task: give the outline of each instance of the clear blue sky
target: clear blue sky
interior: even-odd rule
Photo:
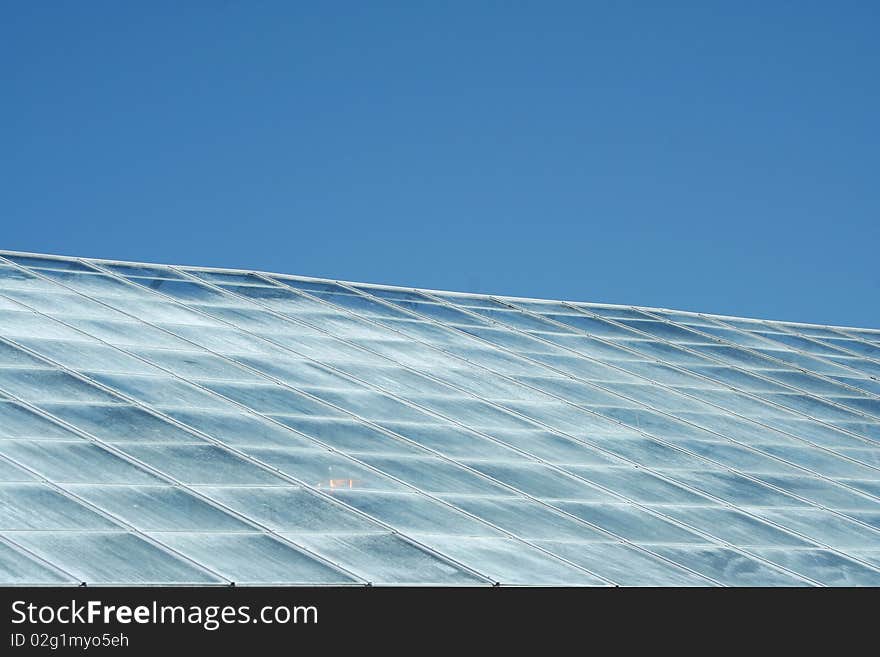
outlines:
[[[772,318],[880,327],[880,2],[861,2],[350,2],[12,2],[0,6],[0,224],[3,248],[99,257],[260,269],[352,280],[504,294],[648,305]]]

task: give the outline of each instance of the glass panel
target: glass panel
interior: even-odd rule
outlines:
[[[794,535],[732,509],[720,507],[701,507],[673,506],[660,509],[665,515],[729,543],[739,546],[752,546],[777,547],[810,546],[808,542]]]
[[[833,402],[845,405],[871,415],[880,419],[880,399],[864,397],[850,396],[835,396],[830,398]]]
[[[553,330],[548,322],[541,318],[531,316],[518,310],[504,310],[484,309],[480,310],[471,308],[471,312],[477,312],[482,316],[507,326],[522,330]]]
[[[761,447],[762,451],[768,452],[785,460],[823,475],[831,477],[874,478],[880,476],[880,472],[872,468],[818,449],[813,449],[806,447],[768,445]]]
[[[157,276],[164,278],[177,279],[182,278],[172,270],[165,267],[145,265],[123,264],[98,263],[101,267],[119,275],[124,276],[152,277]]]
[[[717,381],[721,381],[739,389],[751,392],[758,392],[767,391],[780,392],[787,389],[778,384],[756,375],[732,368],[720,365],[690,366],[688,369],[696,373]],[[773,377],[780,381],[783,374],[788,376],[789,372],[776,372]]]
[[[200,584],[223,583],[220,579],[134,535],[125,533],[95,532],[86,533],[74,532],[55,533],[49,532],[15,532],[14,541],[51,563],[74,575],[78,580],[92,584]]]
[[[769,401],[805,414],[811,417],[823,420],[831,420],[855,421],[863,419],[860,415],[851,411],[837,407],[823,400],[791,392],[779,394],[773,393],[763,395]]]
[[[344,387],[351,384],[346,378],[314,362],[277,352],[266,356],[247,355],[239,357],[236,360],[274,378],[294,386],[307,385],[315,387]]]
[[[870,393],[876,395],[880,395],[880,381],[856,377],[844,377],[834,376],[833,379],[848,386],[850,386],[864,392]]]
[[[779,432],[772,429],[735,416],[718,413],[679,413],[680,418],[706,429],[688,428],[684,424],[682,430],[670,432],[663,438],[675,442],[679,441],[676,433],[699,440],[717,442],[722,438],[726,438],[752,445],[773,444],[793,444],[794,440]]]
[[[576,500],[593,498],[594,494],[591,486],[550,467],[539,464],[521,464],[478,462],[471,462],[469,465],[497,480],[535,497]],[[568,469],[575,470],[575,466]]]
[[[460,347],[451,345],[446,348],[461,358],[477,364],[495,372],[510,376],[535,374],[535,364],[513,355],[482,346],[468,347]]]
[[[0,265],[0,289],[8,289],[13,290],[17,289],[34,290],[40,289],[47,290],[52,290],[55,286],[51,283],[43,280],[28,272],[21,271],[7,265]]]
[[[644,383],[645,379],[670,386],[691,387],[706,387],[705,380],[684,371],[662,364],[639,360],[617,361],[618,366],[642,378],[638,383]]]
[[[185,271],[189,274],[206,281],[218,283],[233,283],[252,284],[267,285],[266,281],[251,273],[241,273],[229,271],[209,270],[200,270],[186,267]]]
[[[334,338],[327,337],[303,332],[295,334],[279,333],[264,333],[267,339],[274,343],[290,349],[293,354],[315,359],[331,365],[341,362],[357,362],[363,365],[373,364],[380,365],[387,365],[388,361],[384,358],[351,346]]]
[[[456,506],[505,530],[519,537],[533,540],[588,541],[608,541],[608,535],[531,500],[511,498],[494,498],[445,496],[445,499]]]
[[[133,353],[181,377],[196,380],[203,380],[216,379],[242,382],[247,381],[264,381],[264,378],[215,355],[206,352],[162,350],[132,349]],[[152,374],[160,374],[159,369],[153,368]]]
[[[408,493],[379,493],[339,489],[332,492],[335,498],[377,519],[390,525],[395,529],[408,534],[417,533],[445,534],[463,536],[501,536],[500,532],[452,508],[423,495]]]
[[[877,508],[878,503],[876,499],[870,498],[826,480],[813,477],[761,474],[760,479],[783,490],[826,507],[837,510],[871,510]]]
[[[875,479],[869,480],[845,479],[841,479],[840,482],[846,485],[869,494],[877,498],[880,498],[880,482]]]
[[[375,287],[363,284],[353,284],[349,283],[348,286],[367,294],[390,301],[409,301],[420,302],[424,301],[428,298],[416,290]],[[285,282],[290,282],[285,278]],[[297,283],[302,283],[302,281],[297,281]]]
[[[397,301],[396,303],[407,310],[418,313],[421,316],[448,324],[458,324],[463,326],[482,325],[487,324],[486,320],[472,316],[464,312],[454,308],[443,305],[430,302],[405,302]]]
[[[602,419],[596,420],[594,415],[570,405],[562,403],[544,403],[511,401],[505,402],[505,406],[524,415],[529,418],[546,426],[566,433],[575,437],[589,435],[593,426],[597,423],[603,424]],[[524,423],[521,428],[538,428]]]
[[[806,355],[785,350],[767,349],[757,349],[757,351],[777,361],[785,363],[795,367],[811,371],[820,374],[835,375],[846,375],[849,370],[837,366],[825,361]]]
[[[566,347],[591,358],[610,361],[611,364],[619,367],[623,362],[644,361],[643,356],[618,346],[584,335],[566,335],[555,333],[533,332],[536,336],[561,346]],[[579,369],[583,369],[585,378],[590,378],[590,371],[595,365],[583,358],[572,357],[544,356],[540,358],[542,362],[552,363],[555,367],[576,375]],[[619,377],[623,380],[637,380],[625,373],[616,372],[614,376]],[[627,341],[627,345],[634,344]]]
[[[574,328],[584,332],[589,335],[605,338],[637,338],[639,335],[625,328],[614,325],[601,319],[583,315],[555,314],[546,314],[546,318]],[[545,332],[550,329],[544,328]]]
[[[471,456],[475,458],[498,459],[513,459],[520,458],[518,454],[474,433],[452,424],[441,424],[402,422],[382,422],[383,427],[418,444],[454,458]],[[417,454],[414,446],[412,453]],[[312,429],[307,433],[313,433]]]
[[[809,583],[771,567],[745,555],[726,548],[716,547],[695,548],[657,547],[654,551],[663,556],[728,586],[803,586]]]
[[[516,382],[505,379],[500,376],[474,368],[467,369],[460,363],[455,363],[449,366],[430,367],[426,368],[435,376],[452,385],[486,399],[532,399],[541,394]]]
[[[844,423],[839,422],[837,424],[846,430],[851,431],[867,438],[874,442],[880,441],[880,423],[874,422]]]
[[[870,526],[875,529],[880,530],[880,511],[860,511],[846,511],[845,515],[857,521]]]
[[[717,436],[699,428],[649,410],[620,408],[616,407],[597,407],[595,410],[608,418],[617,420],[636,430],[674,442],[682,438],[686,438],[698,440],[717,440]],[[717,416],[710,416],[711,420]]]
[[[290,539],[351,571],[355,572],[372,582],[380,584],[410,584],[445,585],[488,584],[485,580],[470,573],[448,561],[444,560],[401,538],[390,534],[373,535],[333,536],[286,534]]]
[[[406,317],[404,313],[388,306],[375,299],[365,297],[355,293],[351,293],[339,286],[331,284],[316,283],[314,289],[306,289],[297,284],[292,286],[314,297],[325,301],[334,305],[371,318],[398,317]],[[323,289],[318,288],[323,285]]]
[[[0,438],[21,438],[55,440],[70,440],[78,437],[76,434],[16,403],[0,401]]]
[[[326,533],[383,531],[382,527],[343,507],[302,488],[293,486],[272,487],[199,487],[199,492],[214,500],[273,530],[306,533]]]
[[[577,466],[568,466],[567,470],[589,481],[634,501],[649,504],[706,504],[708,499],[693,492],[636,467],[592,468]]]
[[[192,348],[191,344],[156,328],[133,321],[129,322],[85,319],[69,319],[67,322],[88,334],[115,346],[130,347],[151,347],[175,349],[185,349]],[[59,339],[83,340],[82,334],[71,331],[72,336],[60,335]]]
[[[632,342],[628,343],[630,347],[642,354],[665,362],[687,367],[692,370],[694,366],[701,366],[705,365],[709,362],[705,357],[692,353],[684,348],[667,343],[646,340],[644,341]]]
[[[224,396],[259,412],[294,415],[307,415],[327,417],[339,416],[343,415],[340,411],[290,390],[279,386],[267,385],[254,385],[208,382],[205,386]]]
[[[165,413],[172,418],[225,444],[238,446],[314,447],[314,442],[273,422],[262,420],[258,416],[246,414],[242,412],[226,413],[195,409],[165,409]]]
[[[41,270],[41,274],[65,286],[84,294],[99,298],[105,296],[111,297],[118,296],[136,297],[145,295],[146,291],[106,275],[81,272],[64,272]]]
[[[870,550],[868,551],[861,551],[853,554],[852,556],[868,564],[878,570],[880,570],[880,551],[876,550]]]
[[[345,292],[345,288],[335,283],[326,281],[320,281],[304,280],[293,277],[279,275],[275,275],[270,277],[274,280],[289,287],[312,294],[324,292],[337,293],[341,293]]]
[[[590,445],[546,431],[514,431],[494,432],[492,434],[497,440],[524,451],[533,457],[555,464],[577,464],[610,465],[620,464],[618,460],[599,451]],[[513,460],[508,458],[496,460]],[[592,436],[589,440],[596,441]]]
[[[59,530],[120,529],[116,524],[71,498],[60,493],[47,485],[35,484],[0,484],[0,530]]]
[[[3,294],[22,305],[14,305],[9,309],[22,311],[27,309],[47,315],[53,319],[41,318],[46,323],[57,324],[61,321],[65,322],[74,317],[96,320],[126,320],[125,316],[116,310],[101,303],[59,287],[51,289],[4,290]]]
[[[769,487],[740,475],[731,472],[713,471],[680,471],[675,473],[676,480],[682,481],[690,486],[729,503],[740,506],[807,506],[802,501],[774,490]]]
[[[0,457],[0,482],[6,483],[19,482],[27,482],[36,480],[37,477],[8,461]]]
[[[712,582],[649,553],[628,545],[617,543],[586,543],[541,541],[539,546],[621,586],[712,586]]]
[[[600,316],[615,319],[644,319],[648,316],[639,310],[632,308],[621,306],[593,304],[587,303],[572,303],[568,305],[594,313]]]
[[[406,316],[401,315],[399,319],[381,319],[382,324],[413,338],[424,341],[429,344],[438,346],[442,348],[448,345],[462,344],[467,338],[446,327]]]
[[[593,525],[624,539],[642,544],[665,543],[706,543],[705,539],[687,530],[637,507],[624,504],[603,504],[572,502],[557,502],[555,506]]]
[[[127,280],[131,281],[180,301],[190,301],[202,303],[212,303],[223,304],[229,302],[227,297],[221,293],[199,283],[180,280],[171,280],[160,278],[150,278],[128,277]]]
[[[76,580],[30,558],[18,550],[0,541],[0,585],[7,586],[35,585],[44,584],[75,584]]]
[[[753,334],[737,331],[733,329],[719,326],[698,326],[697,330],[718,338],[721,340],[748,347],[767,347],[768,343],[759,336],[767,334],[757,333]]]
[[[63,366],[74,370],[116,372],[130,374],[162,374],[159,369],[130,356],[116,349],[100,344],[80,341],[40,340],[30,340],[23,337],[19,342],[29,348]]]
[[[866,448],[840,448],[835,451],[843,456],[857,460],[865,464],[870,465],[876,468],[880,466],[880,449],[874,448],[868,448],[866,443]]]
[[[706,468],[707,464],[700,459],[685,452],[650,439],[638,436],[625,438],[619,437],[613,437],[609,438],[597,436],[591,440],[603,448],[633,463],[654,469],[663,470],[692,469]],[[619,465],[622,463],[610,463],[606,465]]]
[[[223,355],[256,354],[263,353],[272,347],[264,341],[235,329],[215,326],[210,327],[189,325],[159,323],[158,325],[182,339],[176,343],[164,344],[143,343],[139,346],[152,346],[172,349],[191,350],[195,346],[207,349]]]
[[[237,584],[342,584],[355,582],[354,578],[345,574],[282,542],[263,534],[195,533],[162,533],[151,535],[156,539],[217,572]]]
[[[257,301],[280,311],[298,308],[313,307],[317,305],[307,299],[300,297],[286,288],[264,283],[257,285],[247,284],[249,285],[219,284],[222,289]],[[298,303],[309,304],[308,306],[300,306],[296,305],[292,307],[287,304],[300,304]]]
[[[302,433],[343,452],[355,454],[375,453],[411,455],[417,456],[425,454],[424,450],[409,444],[405,441],[382,432],[377,429],[358,421],[339,418],[322,418],[285,416],[283,420],[284,424]]]
[[[50,481],[61,483],[158,483],[156,476],[94,444],[81,440],[77,442],[43,441],[36,442],[12,440],[0,441],[0,453],[1,453],[35,471]]]
[[[753,334],[765,338],[798,350],[818,355],[840,355],[840,351],[831,347],[807,338],[801,336],[784,333],[764,331],[757,331]],[[756,346],[769,346],[765,343],[764,345],[757,344]]]
[[[880,586],[880,572],[827,550],[780,550],[763,549],[754,551],[757,555],[791,570],[828,586]]]
[[[340,488],[358,490],[400,490],[402,485],[367,468],[339,454],[324,450],[251,448],[246,448],[248,454],[292,477],[315,488],[333,490]]]
[[[200,440],[196,435],[188,432],[138,407],[123,404],[105,405],[86,404],[80,405],[43,403],[42,408],[52,415],[101,440],[110,443],[138,442],[165,443],[194,442]]]
[[[778,370],[787,369],[784,364],[761,355],[737,347],[717,344],[695,344],[688,347],[688,348],[702,353],[715,360],[728,363],[734,367],[743,367],[750,369],[762,370]]]
[[[0,368],[0,389],[11,395],[27,401],[47,400],[51,401],[119,403],[119,399],[107,393],[93,385],[61,371],[37,369]]]
[[[169,486],[136,486],[116,485],[110,486],[70,485],[69,489],[77,495],[140,530],[155,531],[253,531],[253,527],[181,488]]]
[[[510,539],[478,538],[467,538],[430,535],[426,536],[415,536],[416,540],[502,584],[523,585],[555,585],[560,586],[583,585],[605,585],[604,581],[554,558],[550,555],[526,544]]]
[[[705,403],[652,384],[636,385],[615,383],[608,387],[630,399],[658,410],[676,413],[681,411],[702,412],[715,412],[714,408]],[[742,404],[755,403],[747,397],[729,391],[713,390],[702,390],[696,391],[692,388],[687,388],[688,394],[710,402],[731,410],[742,411]],[[625,404],[609,402],[600,402],[620,406]]]
[[[45,362],[10,344],[4,342],[0,342],[0,367],[24,367],[33,369],[36,368],[52,368],[52,366]],[[24,340],[19,339],[18,343],[27,345]]]
[[[333,390],[309,388],[306,391],[328,402],[366,419],[375,420],[389,417],[403,421],[429,421],[430,417],[414,408],[385,395],[369,391],[350,388],[346,390]]]
[[[94,272],[92,268],[75,260],[66,259],[59,257],[37,255],[31,256],[26,255],[4,254],[3,257],[21,266],[42,269],[46,269]]]
[[[535,377],[516,377],[522,381],[574,404],[585,405],[607,405],[628,406],[633,404],[620,396],[593,386],[567,378],[557,377]],[[616,384],[612,387],[618,392],[623,384]],[[571,412],[576,412],[576,408],[572,408]]]
[[[824,338],[823,342],[855,354],[866,356],[877,360],[880,355],[880,347],[863,342],[846,338],[839,337],[837,338]]]
[[[729,468],[748,473],[803,474],[803,470],[796,468],[770,456],[732,443],[718,443],[702,442],[688,446],[690,450],[711,460]],[[704,469],[704,466],[694,469]]]
[[[480,326],[476,327],[463,327],[464,332],[487,341],[493,344],[518,352],[565,355],[565,351],[542,341],[532,334],[526,334],[516,333],[506,329]],[[542,328],[554,328],[543,323]]]
[[[445,384],[440,383],[420,374],[398,367],[383,367],[373,366],[360,368],[354,364],[344,366],[345,371],[389,392],[407,398],[412,394],[428,395],[461,395],[458,391]],[[343,385],[337,384],[329,387],[345,387],[351,383],[346,381]],[[320,385],[315,382],[310,385],[316,386]],[[342,377],[337,377],[342,381]]]
[[[174,378],[162,376],[142,376],[103,374],[92,375],[97,381],[143,403],[159,406],[182,406],[200,408],[211,408],[228,409],[232,407],[230,403],[196,387]]]
[[[270,484],[281,484],[283,481],[265,469],[212,445],[196,444],[177,444],[159,445],[130,443],[119,446],[128,454],[158,470],[178,480],[188,484],[214,484],[241,485]]]
[[[754,513],[790,530],[800,533],[822,545],[844,551],[863,549],[876,549],[880,542],[880,532],[827,511],[816,509],[755,509]]]
[[[495,431],[514,430],[530,426],[527,422],[500,409],[481,401],[462,396],[456,397],[446,396],[442,397],[409,395],[410,400],[443,416],[457,422],[479,430],[491,430]],[[402,421],[409,421],[398,414],[388,414],[384,417],[393,417]],[[419,418],[414,418],[414,421],[424,421],[428,419],[424,415]]]
[[[147,318],[152,322],[160,323],[164,325],[189,325],[217,327],[219,322],[195,311],[158,297],[152,298],[125,298],[119,297],[112,300],[113,307],[121,311],[138,318]],[[118,319],[124,319],[121,315]]]
[[[439,458],[428,457],[424,458],[389,458],[378,456],[364,455],[363,460],[384,472],[404,481],[421,490],[433,493],[460,493],[482,495],[511,495],[509,490],[459,466]]]
[[[640,320],[618,319],[619,322],[639,331],[642,331],[660,339],[680,344],[706,344],[715,342],[711,337],[705,336],[681,326],[653,320]]]

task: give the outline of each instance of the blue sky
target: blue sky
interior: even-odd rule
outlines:
[[[439,3],[153,2],[6,2],[0,9],[0,219],[2,248],[111,258],[270,270],[341,279],[481,292],[657,306],[781,319],[880,327],[880,83],[880,5],[875,2],[470,2]]]

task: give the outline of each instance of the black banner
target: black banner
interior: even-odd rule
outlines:
[[[852,639],[854,630],[874,628],[873,613],[877,590],[714,589],[418,588],[357,588],[1,588],[3,633],[0,655],[14,655],[29,652],[106,652],[137,654],[196,647],[200,650],[260,650],[284,648],[284,654],[306,649],[328,653],[376,650],[393,645],[410,648],[412,653],[432,652],[439,646],[465,651],[477,645],[517,647],[521,641],[574,642],[593,653],[605,640],[629,647],[641,644],[657,647],[688,644],[708,634],[725,645],[783,636],[787,642],[833,631],[836,624],[846,625],[845,637]]]

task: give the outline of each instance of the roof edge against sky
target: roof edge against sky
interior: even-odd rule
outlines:
[[[506,300],[512,302],[537,302],[583,304],[602,307],[678,313],[690,316],[777,323],[792,326],[816,327],[847,330],[851,329],[880,333],[880,328],[798,321],[694,311],[658,306],[644,306],[633,304],[617,304],[582,300],[530,297],[446,290],[424,287],[394,285],[311,276],[251,268],[217,267],[131,260],[123,260],[82,256],[75,256],[5,249],[0,249],[0,256],[8,254],[29,257],[47,257],[72,261],[90,261],[103,264],[163,267],[177,267],[190,270],[210,272],[223,272],[241,274],[258,274],[272,276],[281,276],[303,281],[341,283],[384,290],[409,291],[418,291],[469,298]]]

